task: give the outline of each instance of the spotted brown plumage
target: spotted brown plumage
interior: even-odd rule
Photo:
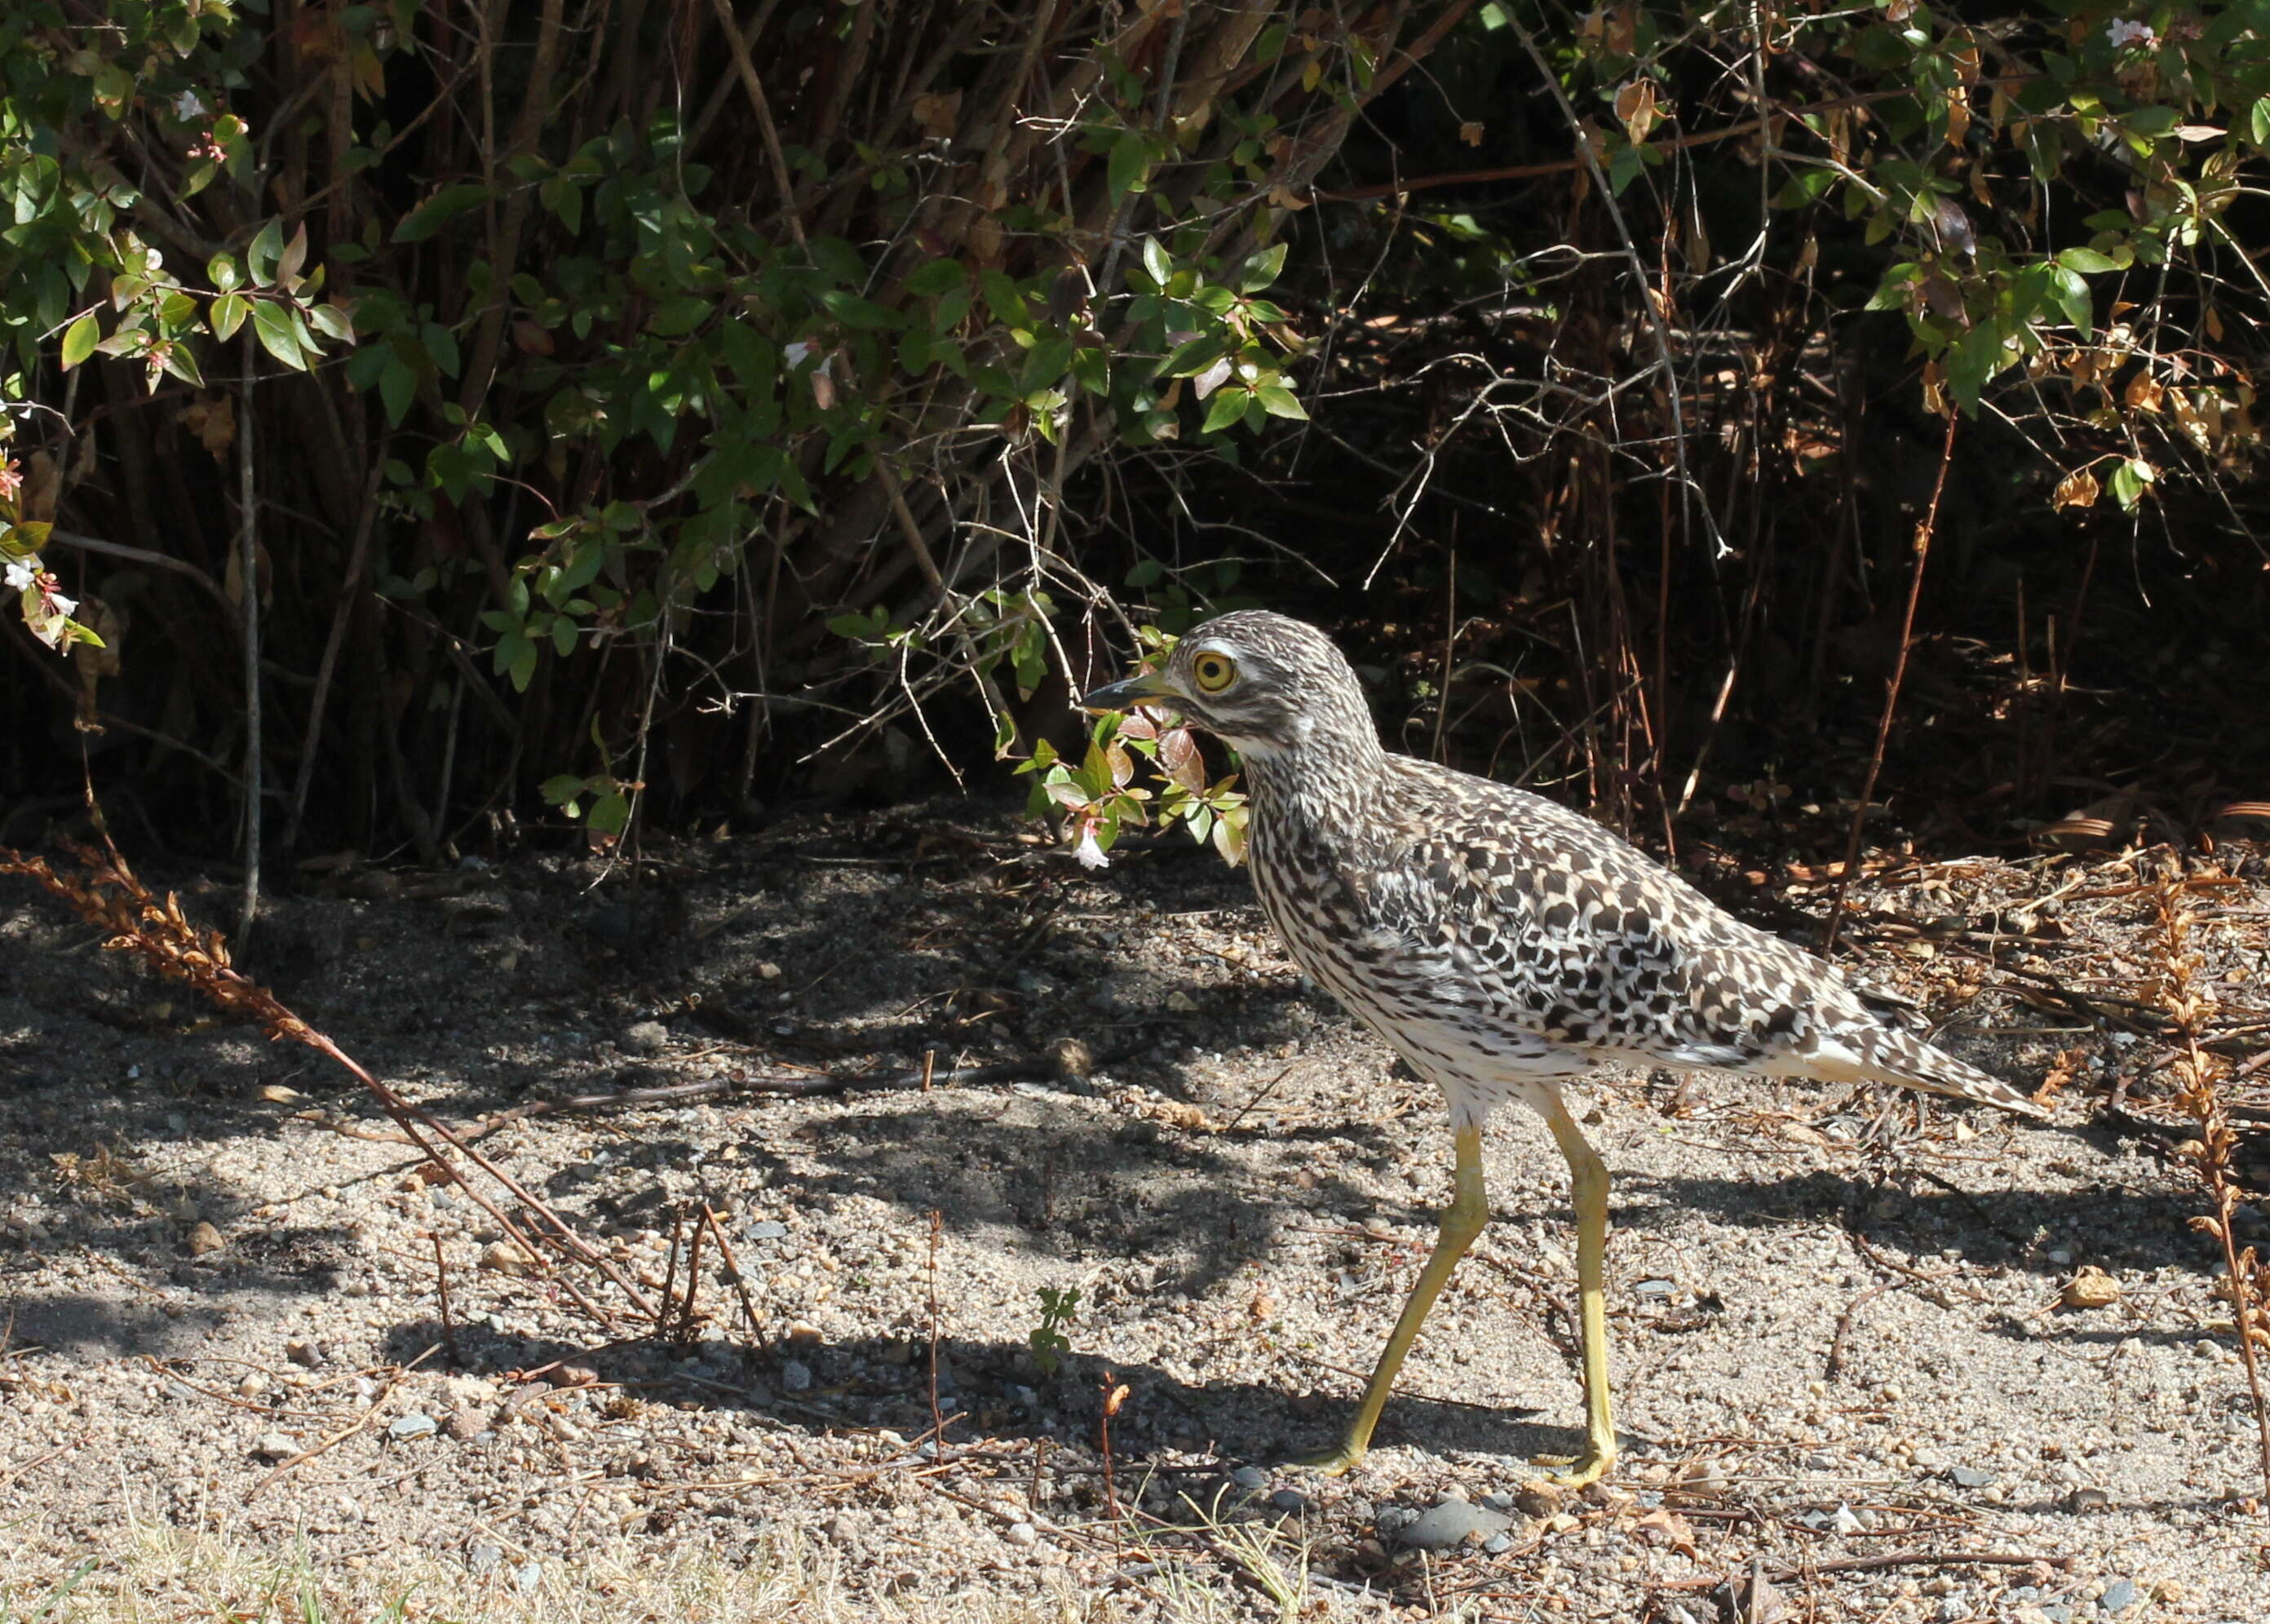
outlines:
[[[1606,828],[1538,795],[1384,750],[1353,669],[1324,633],[1278,613],[1243,611],[1213,619],[1185,635],[1161,670],[1090,693],[1090,709],[1150,703],[1175,709],[1238,749],[1250,795],[1250,863],[1260,900],[1294,960],[1446,1095],[1458,1149],[1458,1190],[1437,1245],[1376,1371],[1346,1442],[1315,1463],[1340,1469],[1361,1456],[1402,1357],[1443,1282],[1486,1218],[1479,1162],[1479,1131],[1495,1106],[1516,1099],[1541,1112],[1571,1166],[1578,1212],[1589,1445],[1567,1479],[1589,1482],[1613,1458],[1599,1276],[1606,1229],[1606,1175],[1562,1103],[1559,1086],[1599,1062],[1703,1067],[1772,1076],[1895,1082],[2035,1116],[2039,1110],[2013,1086],[1935,1048],[1900,1024],[1885,999],[1854,989],[1834,966],[1737,919]]]

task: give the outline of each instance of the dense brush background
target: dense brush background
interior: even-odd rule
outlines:
[[[2266,287],[2255,259],[2270,63],[2254,5],[1549,4],[958,4],[941,0],[18,0],[0,20],[0,315],[9,345],[0,545],[41,558],[105,647],[47,648],[36,585],[0,659],[0,838],[25,841],[77,805],[81,768],[135,837],[218,856],[240,848],[256,779],[268,851],[445,855],[739,819],[797,803],[1008,782],[1007,757],[1080,737],[1066,695],[1209,608],[1262,602],[1325,621],[1360,662],[1402,747],[1547,786],[1661,846],[1746,830],[1831,856],[1865,784],[1919,567],[1913,639],[1875,797],[1918,837],[1977,849],[2212,830],[2264,798],[2265,578],[2251,404]],[[247,590],[258,634],[257,693],[246,687]]]

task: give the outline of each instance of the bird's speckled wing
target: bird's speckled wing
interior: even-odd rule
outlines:
[[[1883,1017],[1831,965],[1736,919],[1600,825],[1533,794],[1407,758],[1391,758],[1388,815],[1340,854],[1347,906],[1361,915],[1354,948],[1369,967],[1370,997],[1391,1003],[1387,1013],[1517,1046],[1519,1039],[1585,1056],[1842,1080],[1888,1079],[2024,1109],[2030,1105],[2005,1084],[1932,1048]]]

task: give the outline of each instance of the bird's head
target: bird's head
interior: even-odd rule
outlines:
[[[1347,660],[1324,633],[1307,624],[1268,611],[1241,611],[1213,618],[1185,634],[1165,664],[1153,671],[1094,690],[1079,702],[1090,711],[1124,710],[1141,704],[1172,708],[1250,758],[1266,759],[1320,745],[1377,748],[1376,733],[1362,692]]]

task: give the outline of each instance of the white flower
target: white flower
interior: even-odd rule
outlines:
[[[194,91],[185,90],[177,96],[174,104],[174,109],[178,119],[185,122],[202,116],[208,110]]]
[[[52,592],[47,595],[47,603],[54,612],[66,617],[71,615],[78,606],[78,600],[66,597],[60,593]]]
[[[2158,43],[2154,30],[2148,23],[2117,19],[2108,25],[2106,32],[2108,40],[2116,49],[2135,45],[2148,48]]]
[[[1083,823],[1080,829],[1080,837],[1072,855],[1085,869],[1098,870],[1108,866],[1109,859],[1097,842],[1094,825]]]
[[[40,569],[40,560],[35,557],[11,561],[6,565],[5,580],[9,590],[20,592],[33,587]]]

